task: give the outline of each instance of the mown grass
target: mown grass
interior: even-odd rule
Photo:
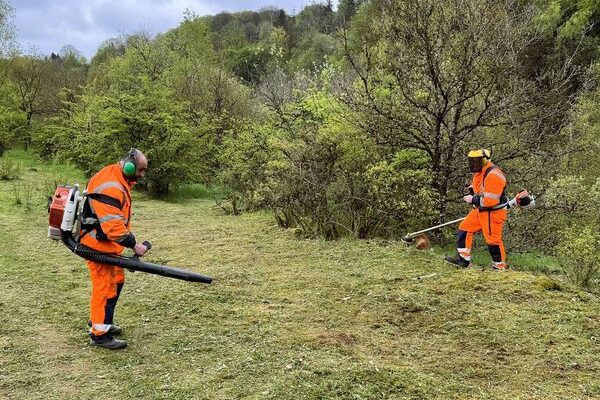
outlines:
[[[217,193],[215,190],[208,187],[202,184],[197,183],[193,184],[185,184],[178,187],[171,191],[163,200],[170,202],[174,202],[179,203],[184,202],[188,200],[199,199],[213,199]]]
[[[556,275],[561,274],[562,270],[560,265],[556,259],[550,256],[536,253],[517,253],[508,251],[507,258],[507,263],[511,269],[516,271],[538,273],[542,273],[550,275]],[[492,263],[487,247],[481,235],[477,235],[473,245],[472,263],[474,264],[475,268],[479,267],[490,268]],[[445,254],[451,255],[456,252],[456,245],[449,242],[442,246],[436,245],[434,248],[435,253],[441,256]]]
[[[86,325],[90,284],[84,261],[69,253],[62,244],[46,239],[47,219],[43,190],[37,190],[30,210],[11,201],[11,182],[0,181],[0,306],[3,318],[0,328],[0,398],[19,399],[143,398],[164,399],[555,399],[596,398],[600,395],[600,306],[598,298],[554,277],[522,272],[497,273],[453,269],[432,252],[418,252],[397,242],[342,240],[336,242],[295,239],[291,232],[279,229],[268,214],[252,213],[236,217],[222,215],[210,200],[192,200],[180,203],[151,200],[138,195],[134,201],[134,229],[140,238],[154,242],[148,260],[203,272],[216,278],[210,287],[139,273],[130,273],[116,314],[130,346],[124,351],[112,352],[87,346]],[[80,173],[33,161],[23,172],[22,181],[40,186],[44,177],[62,177],[84,181]],[[7,156],[32,160],[21,153]]]

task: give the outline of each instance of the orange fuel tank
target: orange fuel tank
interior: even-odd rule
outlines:
[[[61,229],[60,229],[64,213],[64,209],[68,199],[69,192],[71,188],[70,186],[61,186],[63,185],[57,187],[55,193],[49,201],[50,203],[48,211],[49,211],[49,221],[48,236],[53,239],[61,240]]]

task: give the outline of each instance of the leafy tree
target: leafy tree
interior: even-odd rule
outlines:
[[[26,126],[25,115],[22,111],[18,109],[16,105],[18,104],[15,93],[9,85],[0,86],[0,158],[5,151],[17,144],[19,135]]]
[[[88,86],[79,103],[69,105],[72,111],[66,113],[56,133],[61,139],[60,155],[77,163],[90,173],[98,169],[109,160],[116,160],[131,147],[137,147],[146,153],[152,166],[147,175],[146,184],[154,194],[165,195],[171,188],[196,177],[200,166],[197,154],[198,142],[187,123],[185,103],[178,101],[172,82],[171,69],[174,56],[163,41],[153,40],[145,35],[139,34],[128,38],[126,51],[123,57],[114,58],[104,66],[103,74]]]
[[[545,1],[531,0],[524,3],[535,5],[536,11],[529,29],[535,33],[535,39],[530,42],[523,52],[522,61],[525,73],[533,79],[537,79],[543,84],[552,79],[556,75],[566,78],[565,87],[562,96],[574,98],[584,83],[586,69],[597,60],[600,55],[600,27],[597,22],[600,16],[600,5],[597,1],[561,0]]]
[[[399,154],[395,161],[389,164],[379,158],[375,143],[366,135],[347,123],[349,110],[330,94],[331,84],[339,79],[334,70],[327,68],[320,73],[296,76],[291,85],[285,82],[281,72],[275,73],[261,85],[260,91],[273,113],[275,130],[272,143],[273,156],[266,166],[265,183],[259,186],[259,197],[274,211],[280,226],[298,227],[302,233],[309,236],[321,236],[332,239],[344,235],[363,237],[392,234],[424,220],[431,212],[434,198],[430,188],[430,175],[419,160],[424,157],[414,158],[407,154]]]
[[[563,0],[539,1],[533,1],[540,8],[540,12],[536,17],[536,21],[539,25],[541,32],[550,36],[555,34],[560,38],[568,39],[571,38],[578,38],[583,34],[597,37],[600,33],[600,27],[594,26],[596,21],[600,19],[600,3],[596,0],[589,1],[573,0]]]
[[[164,37],[168,47],[174,50],[171,72],[171,83],[178,94],[178,98],[186,104],[188,123],[195,137],[202,143],[198,155],[203,162],[202,176],[206,183],[214,177],[219,165],[219,149],[228,133],[242,124],[251,116],[257,116],[256,111],[250,100],[250,91],[231,75],[229,71],[220,64],[219,55],[211,46],[212,34],[205,20],[194,18],[184,22],[181,26]]]
[[[388,159],[402,149],[417,149],[429,155],[433,189],[440,195],[438,209],[440,217],[445,215],[451,198],[462,190],[466,176],[464,158],[469,147],[491,146],[506,159],[524,159],[535,148],[546,157],[558,157],[555,129],[538,130],[545,120],[564,110],[540,105],[552,92],[541,90],[535,81],[529,81],[520,74],[520,51],[529,43],[528,26],[531,14],[528,10],[514,7],[514,3],[485,0],[460,0],[449,2],[410,0],[403,1],[373,0],[354,17],[351,35],[341,34],[347,62],[353,70],[339,98],[352,109],[358,111],[355,123],[370,134],[380,147],[383,156]]]
[[[95,54],[91,60],[90,66],[93,72],[95,70],[105,63],[116,57],[120,57],[125,54],[126,46],[126,37],[116,37],[105,40],[99,47]]]
[[[48,98],[45,95],[48,62],[44,60],[39,56],[20,56],[11,58],[9,65],[9,77],[16,96],[17,108],[25,114],[25,124],[19,132],[20,140],[27,150],[32,140],[33,120],[34,116],[40,116],[46,111],[48,106],[47,102]]]
[[[302,34],[314,32],[325,33],[329,33],[333,32],[335,15],[330,4],[317,4],[319,3],[306,6],[296,17],[296,27]]]
[[[327,61],[327,58],[337,52],[337,43],[332,36],[316,32],[309,35],[306,35],[296,48],[294,49],[290,60],[290,64],[293,70],[320,70]]]

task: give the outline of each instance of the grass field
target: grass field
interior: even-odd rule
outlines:
[[[600,398],[600,304],[598,296],[583,292],[554,276],[524,272],[495,273],[490,271],[458,270],[440,261],[439,253],[415,251],[398,242],[342,240],[333,242],[296,239],[290,231],[279,229],[268,214],[254,213],[236,217],[222,215],[207,198],[164,203],[135,195],[133,226],[138,237],[154,243],[146,259],[211,275],[216,279],[211,287],[140,273],[129,273],[115,317],[130,345],[126,350],[113,352],[88,346],[86,330],[90,284],[84,261],[70,253],[62,244],[47,239],[46,193],[56,179],[85,181],[75,169],[41,163],[21,152],[7,154],[23,164],[21,180],[0,182],[0,398],[15,399],[573,399]]]

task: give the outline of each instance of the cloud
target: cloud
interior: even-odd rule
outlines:
[[[16,16],[17,38],[24,50],[34,47],[43,54],[57,53],[65,44],[71,44],[88,58],[92,57],[101,43],[105,40],[118,35],[142,30],[155,34],[177,26],[183,18],[184,11],[188,9],[199,15],[213,15],[223,11],[255,10],[276,4],[277,8],[283,8],[289,13],[298,12],[312,0],[253,0],[249,1],[219,0],[60,0],[13,0]]]

